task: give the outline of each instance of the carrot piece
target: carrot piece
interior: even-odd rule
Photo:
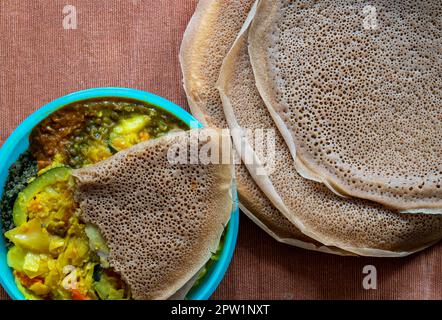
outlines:
[[[82,294],[78,289],[71,289],[70,292],[71,292],[71,296],[73,300],[90,300],[90,298],[86,295]]]

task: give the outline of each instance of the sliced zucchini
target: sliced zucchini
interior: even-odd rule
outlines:
[[[28,218],[27,208],[29,203],[38,193],[40,191],[48,186],[57,182],[66,181],[71,177],[72,168],[64,167],[56,167],[46,172],[37,178],[33,181],[21,192],[19,194],[14,204],[13,209],[13,219],[15,226],[19,226],[27,222]]]

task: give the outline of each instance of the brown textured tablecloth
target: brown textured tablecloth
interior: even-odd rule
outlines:
[[[181,84],[181,74],[178,61],[178,51],[183,33],[196,5],[197,0],[88,0],[51,1],[15,0],[1,0],[0,8],[0,144],[2,144],[15,127],[29,114],[44,104],[60,96],[77,90],[101,86],[125,86],[153,92],[187,108],[186,99]],[[227,274],[212,298],[219,299],[442,299],[442,244],[438,245],[421,253],[403,259],[384,259],[340,257],[306,251],[277,243],[241,214],[240,230],[236,252]],[[365,290],[362,285],[363,275],[362,270],[365,265],[375,265],[378,275],[377,290]],[[63,27],[63,7],[68,4],[76,7],[78,28],[66,31]],[[0,298],[7,299],[6,295],[0,288]]]

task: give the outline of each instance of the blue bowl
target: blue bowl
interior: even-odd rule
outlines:
[[[150,93],[134,89],[124,88],[105,87],[85,90],[72,93],[57,99],[45,105],[33,113],[19,125],[5,142],[0,150],[0,197],[1,197],[5,184],[10,166],[15,162],[22,153],[28,149],[29,145],[28,137],[34,126],[58,109],[66,105],[77,101],[94,98],[107,97],[118,97],[138,100],[153,105],[174,115],[180,119],[192,128],[199,128],[203,126],[192,116],[188,112],[171,102],[165,99]],[[235,205],[228,226],[223,250],[218,260],[212,266],[202,281],[197,287],[193,288],[186,298],[194,300],[204,300],[209,298],[216,289],[224,276],[230,263],[235,248],[239,224],[239,215],[236,197],[236,186],[233,193],[235,197]],[[0,237],[0,284],[6,291],[12,299],[19,300],[24,300],[24,297],[17,287],[11,269],[7,264],[7,249],[5,245],[5,240],[2,233]]]

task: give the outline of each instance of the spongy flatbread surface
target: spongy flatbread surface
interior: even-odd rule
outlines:
[[[256,0],[200,0],[183,36],[180,52],[180,59],[183,76],[183,82],[191,111],[196,118],[205,125],[221,128],[227,128],[218,91],[215,87],[223,59],[229,50],[255,1]]]
[[[442,69],[442,1],[427,1],[338,1],[332,0],[310,1],[262,0],[250,32],[250,53],[260,93],[273,115],[287,142],[296,155],[297,168],[305,177],[322,182],[338,194],[369,199],[404,212],[423,213],[440,213],[442,206],[442,107],[441,73]]]
[[[222,128],[228,128],[223,111],[222,105],[216,85],[223,59],[229,50],[242,26],[255,0],[200,0],[184,35],[180,52],[180,61],[183,74],[183,82],[192,114],[206,126]],[[302,233],[275,208],[266,196],[258,187],[243,164],[239,164],[235,167],[239,200],[243,210],[251,219],[277,240],[285,243],[307,245],[311,243],[315,243],[314,247],[321,245],[310,239]]]
[[[186,147],[192,131],[170,134],[160,138],[144,142],[119,153],[100,163],[74,171],[77,182],[76,198],[80,206],[82,219],[97,226],[105,239],[110,250],[108,262],[122,277],[130,287],[134,299],[167,299],[191,279],[217,249],[222,232],[230,217],[232,206],[231,188],[233,179],[233,164],[171,164],[168,159],[168,151],[171,146],[179,145]],[[206,133],[208,129],[201,129],[198,150],[210,139],[213,146],[222,152],[218,131],[210,137]]]
[[[360,255],[375,256],[404,256],[426,247],[442,238],[442,217],[433,215],[413,215],[396,213],[377,204],[364,200],[341,198],[319,183],[302,178],[296,171],[290,152],[283,138],[279,133],[256,87],[252,67],[250,63],[247,45],[247,30],[238,38],[225,60],[220,75],[219,86],[226,116],[232,135],[238,134],[237,128],[257,130],[262,129],[275,129],[275,162],[273,170],[267,170],[267,177],[257,176],[256,171],[250,170],[264,192],[276,201],[282,201],[285,207],[282,211],[286,217],[312,238],[325,244],[342,248]],[[237,148],[242,145],[239,138],[234,136],[233,142]],[[267,154],[266,145],[260,145],[263,154]],[[245,138],[251,146],[250,137],[246,135]]]

